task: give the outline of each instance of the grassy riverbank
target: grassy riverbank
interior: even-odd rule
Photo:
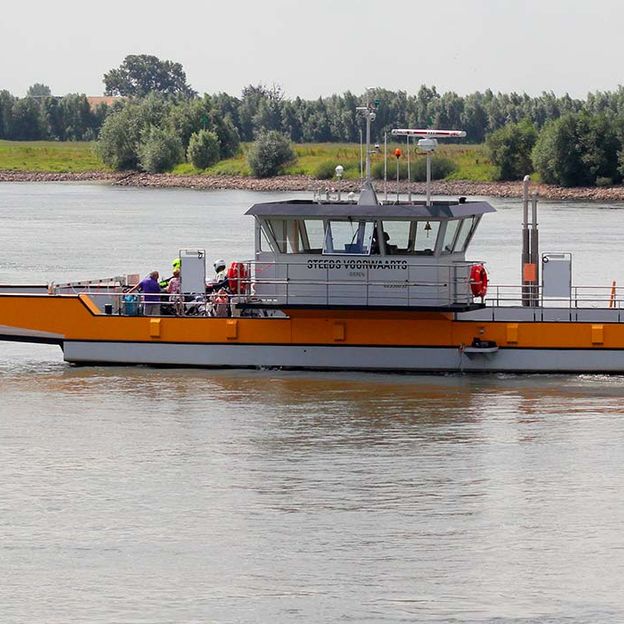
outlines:
[[[61,142],[47,141],[25,142],[0,140],[0,171],[51,173],[111,172],[97,156],[92,142]],[[286,175],[300,175],[316,178],[321,171],[331,171],[340,163],[345,169],[345,179],[359,180],[360,147],[356,144],[330,144],[299,144],[295,146],[297,161],[287,169]],[[494,168],[489,161],[484,145],[443,145],[436,153],[455,162],[456,171],[446,179],[488,182],[493,180]],[[223,160],[205,171],[196,170],[191,164],[184,163],[175,167],[173,175],[191,175],[250,176],[244,152],[248,146],[244,145],[239,155],[234,158]],[[389,176],[393,178],[394,156],[389,158]],[[383,154],[373,155],[374,162],[383,161]],[[397,145],[388,145],[388,150],[391,155]]]
[[[322,143],[324,144],[300,144],[294,145],[298,160],[285,170],[285,175],[300,175],[316,178],[327,177],[326,172],[332,172],[338,163],[344,167],[344,178],[350,180],[360,179],[360,145],[354,144]],[[441,145],[435,154],[453,160],[457,170],[446,179],[452,180],[466,180],[488,182],[493,181],[495,170],[489,159],[484,145]],[[178,175],[192,175],[196,174],[215,175],[249,176],[250,172],[246,161],[245,152],[247,146],[244,145],[240,154],[233,158],[221,161],[204,172],[197,170],[188,163],[178,165],[172,172]],[[391,179],[394,175],[395,168],[393,152],[397,146],[404,150],[404,145],[393,144],[388,146],[388,174]],[[383,162],[383,153],[373,155],[373,165],[377,162]],[[415,149],[412,157],[419,158],[423,156],[415,155]]]
[[[61,173],[102,172],[110,171],[100,160],[97,156],[92,142],[15,141],[0,140],[0,170],[11,171]]]

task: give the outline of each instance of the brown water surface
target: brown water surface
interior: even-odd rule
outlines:
[[[2,622],[434,622],[621,622],[624,616],[624,501],[624,376],[434,376],[69,367],[56,347],[0,343],[0,542]],[[167,267],[179,247],[205,247],[214,257],[249,257],[253,236],[244,209],[268,195],[238,192],[151,191],[90,185],[6,185],[0,185],[0,282],[95,277]],[[544,251],[574,251],[576,283],[620,278],[622,263],[620,206],[544,204],[541,217]],[[514,281],[518,270],[518,202],[495,202],[500,212],[485,219],[470,256],[485,259],[496,281]]]

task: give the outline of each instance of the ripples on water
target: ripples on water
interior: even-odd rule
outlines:
[[[619,622],[623,614],[624,557],[622,488],[624,473],[623,376],[416,376],[265,371],[214,371],[110,367],[77,368],[63,365],[58,348],[0,342],[0,541],[2,622],[415,622]],[[41,265],[54,264],[44,253]]]

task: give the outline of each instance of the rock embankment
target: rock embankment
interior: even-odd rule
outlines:
[[[328,189],[334,191],[338,189],[337,181],[319,180],[305,176],[282,176],[266,179],[238,176],[180,175],[166,174],[86,172],[78,173],[56,173],[0,171],[0,182],[81,182],[90,181],[111,183],[115,185],[152,188],[183,188],[217,190],[222,189],[264,191],[324,191]],[[446,196],[482,196],[519,198],[522,194],[522,182],[513,182],[436,181],[432,185],[432,194]],[[587,187],[567,188],[541,184],[530,187],[543,199],[556,200],[588,200],[606,202],[624,202],[624,185],[603,188]],[[339,188],[343,193],[356,192],[360,189],[359,181],[345,181],[340,182]],[[410,187],[413,194],[420,196],[425,195],[425,183],[412,183]],[[396,181],[387,183],[387,193],[390,198],[396,193],[397,188]],[[378,195],[383,196],[385,191],[383,182],[376,182]],[[408,192],[408,185],[404,182],[400,182],[400,193]]]
[[[115,182],[127,176],[127,173],[101,172],[67,172],[63,173],[53,172],[35,172],[13,171],[4,171],[0,170],[0,182],[83,182],[87,181],[102,182]]]

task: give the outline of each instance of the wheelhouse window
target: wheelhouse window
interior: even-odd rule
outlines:
[[[335,254],[368,255],[371,253],[371,247],[372,239],[375,228],[375,222],[371,221],[337,220],[331,220],[326,222],[323,254]]]
[[[455,250],[459,252],[464,252],[474,233],[479,221],[479,217],[471,217],[462,221],[461,229],[460,230],[455,243]]]
[[[259,231],[259,237],[258,239],[260,252],[261,251],[265,252],[270,251],[274,251],[272,244],[271,244],[267,235],[266,228],[260,226]]]
[[[272,243],[272,246],[278,247],[273,251],[278,251],[282,253],[286,253],[286,219],[279,219],[273,218],[264,220],[263,227],[266,231],[267,237]]]
[[[475,230],[478,223],[478,217],[471,217],[458,220],[447,221],[443,244],[442,253],[447,254],[460,252],[464,252]]]
[[[410,240],[413,240],[415,226],[417,222],[403,221],[383,221],[382,226],[384,237],[385,254],[390,255],[403,255],[413,253],[413,245],[410,245]]]
[[[318,254],[322,253],[325,235],[324,228],[324,222],[320,219],[308,219],[300,221],[301,230],[304,237],[306,250],[304,253]]]
[[[396,221],[384,220],[381,224],[384,240],[384,247],[386,255],[434,255],[440,225],[439,221]],[[373,240],[373,253],[381,253],[376,251],[377,246]]]
[[[414,245],[414,253],[422,255],[433,255],[435,251],[440,225],[439,221],[422,221],[417,223]]]
[[[461,220],[451,220],[446,222],[446,226],[444,238],[442,245],[442,254],[448,254],[453,253],[455,249],[455,243],[456,237],[461,226],[462,222]]]
[[[323,248],[324,234],[324,225],[321,219],[316,220],[268,218],[261,221],[261,242],[264,250],[265,241],[268,241],[267,250],[269,246],[274,252],[293,254],[320,254]]]

